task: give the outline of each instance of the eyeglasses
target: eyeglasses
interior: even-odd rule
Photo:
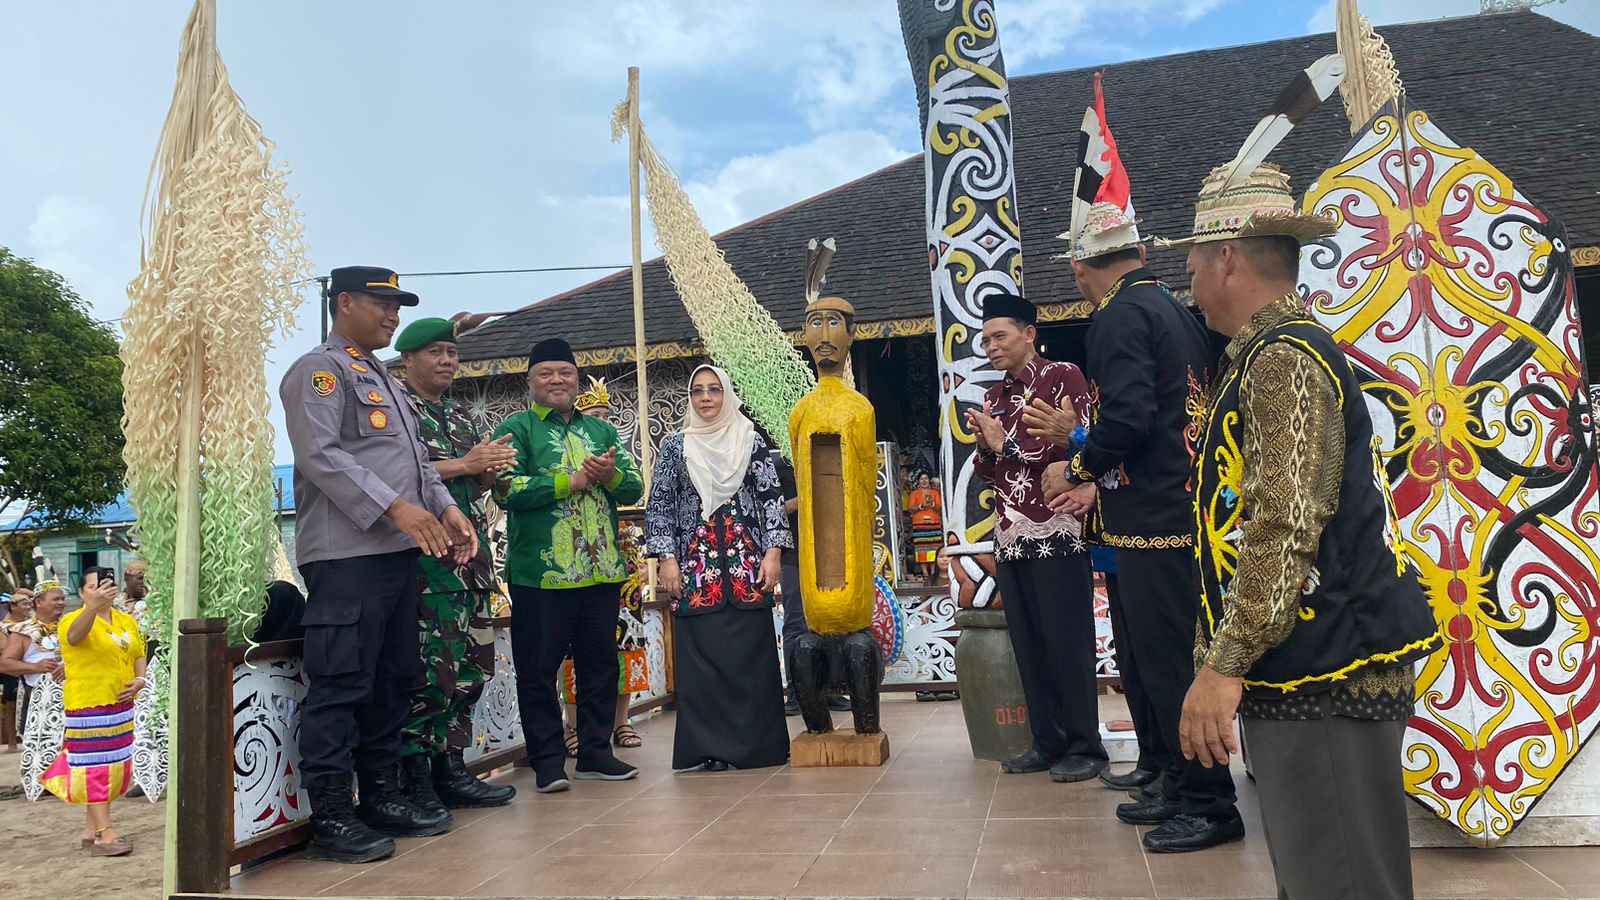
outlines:
[[[721,396],[724,392],[722,385],[711,385],[709,386],[698,386],[690,389],[690,393],[692,397],[715,396]]]

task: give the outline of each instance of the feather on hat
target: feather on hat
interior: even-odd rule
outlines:
[[[1285,236],[1303,243],[1331,236],[1338,228],[1333,218],[1301,214],[1289,186],[1289,177],[1279,166],[1263,161],[1293,129],[1335,91],[1347,71],[1342,56],[1332,53],[1295,75],[1228,164],[1214,168],[1203,181],[1197,202],[1193,233],[1188,238],[1154,241],[1159,249],[1186,249],[1200,243],[1252,237]]]

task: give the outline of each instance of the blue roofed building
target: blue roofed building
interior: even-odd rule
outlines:
[[[119,582],[126,564],[137,557],[128,532],[138,518],[124,492],[93,516],[88,525],[67,531],[41,530],[39,516],[28,516],[0,529],[7,533],[38,532],[36,545],[53,566],[68,591],[69,599],[76,599],[74,587],[82,570],[96,566],[110,566],[117,571]],[[280,465],[273,468],[274,500],[280,532],[291,563],[295,562],[294,538],[295,508],[292,465]],[[34,580],[32,569],[25,567],[24,580],[30,583]],[[20,565],[30,567],[34,562],[19,558]]]

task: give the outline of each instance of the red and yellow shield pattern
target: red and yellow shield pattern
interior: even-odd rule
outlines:
[[[1583,368],[1570,252],[1563,229],[1489,161],[1457,143],[1403,98],[1378,110],[1338,162],[1309,187],[1304,210],[1338,215],[1339,232],[1302,252],[1301,277],[1313,312],[1335,335],[1362,375],[1399,521],[1399,539],[1418,568],[1447,643],[1418,670],[1417,705],[1404,752],[1406,790],[1423,805],[1482,843],[1494,843],[1511,832],[1555,782],[1600,721],[1600,513],[1593,418]]]

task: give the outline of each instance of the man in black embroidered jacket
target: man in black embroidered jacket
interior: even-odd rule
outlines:
[[[1100,541],[1115,550],[1120,581],[1118,659],[1126,681],[1143,687],[1127,693],[1133,720],[1146,726],[1140,741],[1151,747],[1160,778],[1135,801],[1118,806],[1117,816],[1127,824],[1159,826],[1144,838],[1149,849],[1167,852],[1193,851],[1240,839],[1243,835],[1232,777],[1226,767],[1209,768],[1184,760],[1178,752],[1178,731],[1184,697],[1193,679],[1191,640],[1199,610],[1197,571],[1193,555],[1193,502],[1188,434],[1203,413],[1201,397],[1211,364],[1210,343],[1201,325],[1144,266],[1144,251],[1135,225],[1116,205],[1094,204],[1072,246],[1072,264],[1082,295],[1098,303],[1088,334],[1088,375],[1095,409],[1082,449],[1055,469],[1047,486],[1053,506],[1071,512],[1095,509]],[[1106,781],[1113,788],[1135,787],[1142,779],[1138,771]]]

